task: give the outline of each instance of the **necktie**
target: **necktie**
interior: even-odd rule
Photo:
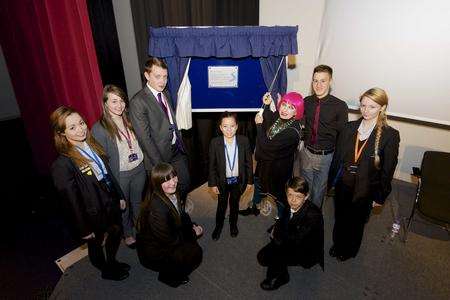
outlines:
[[[169,121],[170,121],[168,109],[167,107],[164,103],[162,99],[162,95],[163,94],[159,93],[157,95],[159,105],[160,105],[166,116]],[[179,135],[178,131],[174,129],[176,131],[174,131],[176,139],[175,138],[175,143],[179,151],[183,153],[185,152],[181,141],[181,137]],[[175,124],[172,125],[175,126]]]
[[[160,105],[167,118],[168,119],[170,120],[168,112],[168,110],[162,99],[162,95],[163,94],[159,93],[157,95],[159,105]]]
[[[310,139],[311,145],[312,145],[316,144],[317,140],[318,129],[319,125],[319,120],[320,110],[321,100],[317,100],[314,119],[312,132],[311,137],[311,141]]]

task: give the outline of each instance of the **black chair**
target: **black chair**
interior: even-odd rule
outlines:
[[[418,183],[415,203],[408,221],[407,227],[405,233],[405,241],[415,214],[418,211],[424,219],[437,225],[444,229],[449,233],[450,225],[450,153],[433,151],[425,151],[420,169],[413,168],[413,175],[418,178]]]

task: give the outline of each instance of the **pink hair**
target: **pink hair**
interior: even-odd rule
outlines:
[[[304,112],[304,101],[302,95],[296,92],[289,92],[282,96],[280,100],[277,105],[277,109],[279,110],[282,103],[285,102],[295,107],[296,111],[295,119],[298,120],[302,119]]]

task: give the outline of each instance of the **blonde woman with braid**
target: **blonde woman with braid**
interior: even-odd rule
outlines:
[[[362,116],[359,120],[349,122],[343,130],[339,137],[329,176],[331,183],[335,185],[335,222],[333,232],[333,245],[329,252],[330,256],[336,257],[340,262],[356,256],[359,250],[363,236],[364,228],[373,207],[382,205],[391,191],[391,182],[398,160],[398,152],[400,139],[399,132],[387,125],[386,108],[388,104],[388,98],[386,92],[379,88],[371,88],[360,96],[360,109]]]

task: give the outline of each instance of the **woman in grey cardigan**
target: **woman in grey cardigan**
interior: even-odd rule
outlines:
[[[135,236],[134,225],[139,214],[139,210],[146,179],[146,175],[143,163],[143,154],[135,135],[134,131],[126,113],[126,108],[128,105],[128,100],[125,94],[119,87],[112,85],[106,85],[103,90],[102,102],[103,106],[103,112],[100,120],[95,123],[92,128],[92,133],[96,140],[102,145],[108,156],[112,174],[118,181],[128,203],[127,208],[122,215],[122,222],[126,246],[135,249]]]

